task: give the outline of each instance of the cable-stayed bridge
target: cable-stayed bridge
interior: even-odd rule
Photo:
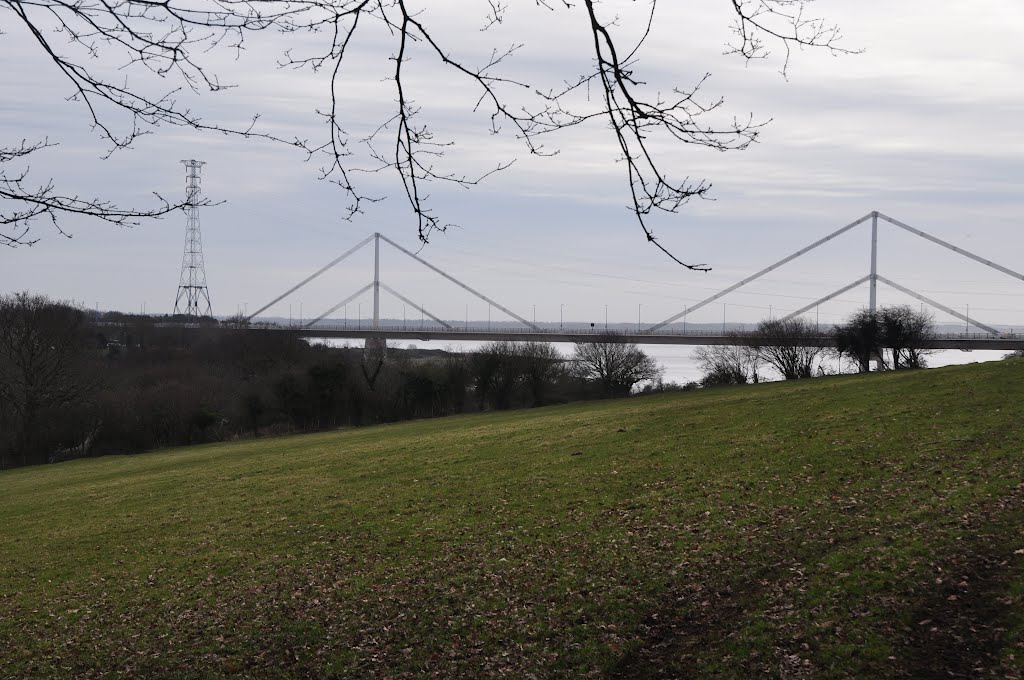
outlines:
[[[554,328],[527,319],[380,233],[374,233],[258,309],[246,319],[248,328],[270,328],[292,332],[304,337],[325,338],[432,340],[513,340],[551,342],[577,342],[611,334],[609,330],[591,324],[590,328]],[[1003,350],[1024,348],[1024,333],[1006,333],[997,329],[990,319],[986,324],[880,274],[878,270],[878,236],[880,221],[933,243],[1024,283],[1024,274],[970,252],[881,213],[874,211],[806,246],[730,286],[658,323],[613,333],[618,339],[645,344],[736,344],[737,338],[733,333],[686,329],[687,316],[801,257],[840,236],[863,225],[870,225],[870,268],[866,274],[781,318],[785,320],[800,316],[861,285],[868,284],[867,308],[873,311],[877,306],[877,288],[880,283],[965,322],[965,328],[975,327],[976,332],[935,334],[929,345],[930,349],[984,349]],[[381,279],[380,254],[382,242],[415,261],[515,320],[515,324],[492,328],[472,327],[444,320],[386,283]],[[374,257],[373,277],[368,283],[313,318],[285,326],[260,324],[258,316],[291,296],[372,243]],[[382,321],[380,314],[381,290],[420,312],[421,322],[396,324]],[[367,294],[372,294],[372,319],[340,324],[329,321],[331,314]],[[809,337],[806,342],[826,347],[832,343],[831,334],[823,332],[817,337]]]

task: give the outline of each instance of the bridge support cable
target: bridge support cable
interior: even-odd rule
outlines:
[[[970,324],[982,329],[993,335],[999,335],[1000,331],[994,328],[981,323],[940,303],[915,292],[884,277],[879,274],[878,280],[895,289],[943,311]]]
[[[422,264],[443,277],[491,305],[500,310],[534,330],[539,330],[539,327],[467,285],[403,247],[393,241],[384,235],[379,235],[380,238],[408,256]]]
[[[753,275],[716,294],[657,324],[649,327],[647,331],[651,332],[656,331],[686,315],[750,283],[768,273],[826,243],[861,224],[873,216],[869,214],[842,228],[765,268]]]
[[[371,282],[356,292],[330,308],[322,314],[301,327],[304,328],[310,328],[333,312],[352,301],[367,291],[374,287],[374,283]]]
[[[379,287],[393,295],[401,301],[414,307],[415,308],[419,308],[422,313],[443,326],[445,329],[453,330],[452,326],[443,320],[431,313],[426,311],[422,305],[414,302],[382,282],[378,282]]]
[[[1018,279],[1024,281],[1024,274],[1012,270],[953,245],[933,236],[883,214],[879,213],[879,217],[896,226],[918,236],[951,250],[963,256],[976,261],[989,267]]]
[[[247,318],[247,321],[251,321],[259,314],[303,287],[347,258],[365,246],[374,238],[372,234],[358,244],[308,277],[302,281],[260,308]]]
[[[793,312],[779,320],[783,321],[787,321],[803,314],[819,305],[832,299],[850,290],[867,281],[872,280],[872,275],[867,275],[850,284],[839,289],[830,294],[815,301],[798,310]]]

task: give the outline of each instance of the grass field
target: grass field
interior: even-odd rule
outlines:
[[[0,677],[569,677],[786,678],[1021,677],[1024,670],[1024,360],[914,372],[840,377],[416,422],[313,435],[203,446],[0,472]]]

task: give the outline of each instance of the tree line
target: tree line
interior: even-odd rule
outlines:
[[[96,455],[133,453],[164,447],[501,409],[524,408],[583,399],[623,397],[634,393],[753,383],[769,378],[802,379],[828,374],[823,361],[839,359],[858,371],[912,369],[926,366],[932,316],[905,306],[858,311],[842,324],[824,331],[801,319],[766,320],[749,332],[735,332],[731,344],[697,348],[696,355],[703,377],[684,386],[662,383],[659,364],[635,345],[611,333],[580,344],[567,356],[548,343],[491,342],[470,353],[396,348],[380,341],[354,348],[312,344],[284,331],[245,327],[240,321],[205,319],[191,328],[160,323],[169,319],[113,313],[98,315],[70,304],[27,293],[0,296],[0,469]]]
[[[547,343],[493,342],[465,355],[441,350],[401,350],[381,341],[354,348],[313,344],[285,332],[207,319],[190,328],[160,324],[164,319],[115,313],[98,315],[70,304],[27,293],[0,296],[0,469],[95,455],[133,453],[161,447],[193,444],[242,437],[311,431],[488,410],[530,407],[581,399],[628,396],[638,384],[657,382],[662,369],[636,346],[610,334],[576,346],[568,357]]]
[[[896,370],[926,367],[934,319],[931,314],[905,305],[883,307],[876,310],[861,309],[844,322],[824,332],[815,324],[800,318],[764,320],[752,331],[739,331],[732,333],[732,345],[700,347],[694,354],[702,371],[700,386],[757,383],[769,374],[787,380],[810,378],[829,373],[822,361],[829,359],[847,363],[857,372],[870,372],[873,364],[876,370]]]

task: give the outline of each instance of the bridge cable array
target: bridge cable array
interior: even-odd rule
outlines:
[[[789,255],[754,274],[671,317],[646,329],[649,333],[654,332],[700,308],[752,282],[787,263],[809,252],[871,219],[871,246],[870,273],[786,316],[783,320],[794,318],[840,295],[865,282],[870,282],[869,309],[875,311],[877,304],[877,283],[880,282],[994,335],[999,335],[999,330],[971,319],[967,316],[878,274],[877,267],[878,239],[878,222],[880,218],[903,230],[944,247],[960,255],[976,261],[1000,272],[1024,281],[1024,275],[972,253],[876,211],[874,211],[835,231],[821,239]]]
[[[377,231],[297,284],[258,309],[246,319],[250,321],[258,315],[311,282],[366,246],[372,240],[374,244],[374,277],[371,282],[307,323],[302,324],[302,328],[310,328],[338,309],[372,289],[374,293],[373,320],[372,328],[376,329],[380,327],[379,303],[379,292],[381,288],[403,302],[411,305],[447,329],[452,329],[451,325],[426,310],[423,305],[415,303],[397,291],[381,281],[379,264],[380,242],[383,241],[410,258],[420,263],[441,276],[534,330],[540,330],[536,325],[497,302],[454,277],[378,232]]]
[[[994,335],[1000,335],[997,329],[973,319],[939,302],[914,291],[878,273],[878,223],[880,219],[908,232],[1024,282],[1023,274],[979,256],[876,211],[868,214],[709,297],[658,323],[643,329],[643,334],[653,334],[682,317],[684,321],[687,315],[754,281],[870,220],[871,230],[870,273],[808,304],[784,317],[783,320],[796,317],[864,283],[869,283],[869,295],[868,308],[873,312],[877,305],[877,286],[879,282]],[[374,245],[374,276],[372,281],[307,323],[301,324],[302,328],[309,329],[340,308],[372,289],[374,297],[372,329],[380,329],[379,298],[381,288],[401,301],[416,308],[447,330],[453,330],[451,325],[381,281],[380,276],[380,244],[382,240],[400,252],[535,331],[541,331],[536,325],[388,238],[378,232],[368,236],[356,245],[260,308],[246,319],[250,321],[269,308],[313,281],[373,241]]]

